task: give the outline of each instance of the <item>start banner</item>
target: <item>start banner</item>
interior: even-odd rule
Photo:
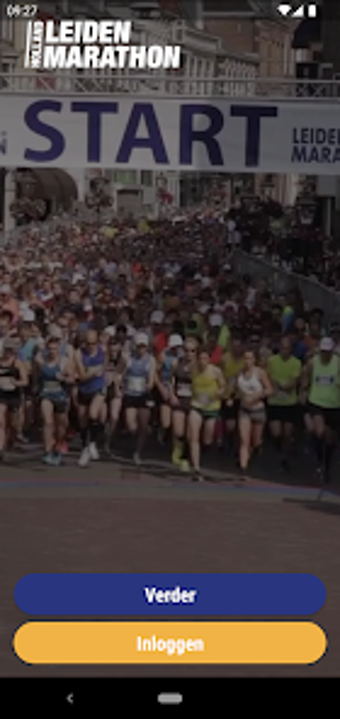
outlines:
[[[307,101],[277,102],[228,99],[215,100],[167,98],[154,99],[142,97],[70,95],[64,96],[37,97],[0,93],[0,166],[13,167],[38,167],[84,168],[91,167],[186,171],[241,173],[290,173],[318,175],[340,175],[340,117],[337,103],[311,104]]]

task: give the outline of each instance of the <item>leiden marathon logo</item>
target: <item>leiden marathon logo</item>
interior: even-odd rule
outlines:
[[[176,45],[131,45],[132,21],[115,21],[111,20],[95,21],[90,20],[86,21],[61,20],[58,24],[53,20],[46,21],[36,20],[27,22],[26,39],[25,68],[40,70],[71,69],[122,69],[126,68],[137,69],[179,69],[181,65],[181,47]]]

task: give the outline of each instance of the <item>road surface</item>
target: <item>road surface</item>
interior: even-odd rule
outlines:
[[[75,453],[71,452],[62,468],[46,468],[40,461],[41,450],[34,446],[14,453],[0,469],[0,676],[50,677],[115,676],[340,676],[340,557],[338,549],[340,532],[340,474],[335,464],[333,484],[321,495],[313,476],[313,458],[300,455],[294,462],[294,472],[291,477],[280,473],[276,458],[269,452],[259,461],[246,485],[238,481],[232,461],[216,455],[207,474],[209,481],[201,485],[193,484],[188,477],[176,473],[161,455],[137,469],[125,458],[95,463],[83,471],[77,467]],[[310,572],[320,577],[327,588],[327,603],[314,619],[325,629],[331,641],[328,652],[320,662],[310,667],[153,667],[33,667],[22,664],[11,650],[13,632],[27,618],[14,606],[13,593],[18,578],[30,572]]]

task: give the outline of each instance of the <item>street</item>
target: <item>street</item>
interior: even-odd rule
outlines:
[[[272,482],[255,478],[241,485],[234,474],[215,469],[208,473],[211,481],[196,486],[188,477],[177,474],[163,461],[147,462],[138,470],[127,460],[97,463],[82,471],[75,464],[76,455],[68,456],[66,468],[45,468],[36,451],[25,449],[15,455],[9,464],[2,467],[0,477],[0,608],[0,676],[7,676],[246,676],[327,676],[340,674],[340,626],[339,615],[340,579],[338,545],[340,509],[339,482],[320,497],[319,489],[307,475],[298,487],[296,476],[289,485],[277,474]],[[28,572],[159,572],[312,572],[322,579],[327,589],[327,603],[315,619],[325,629],[330,640],[330,647],[324,658],[312,667],[178,667],[34,667],[23,665],[12,652],[11,641],[14,630],[26,619],[14,605],[13,590],[19,578]]]

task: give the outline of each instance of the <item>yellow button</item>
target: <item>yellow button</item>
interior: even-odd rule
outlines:
[[[56,622],[28,622],[19,628],[14,637],[14,649],[19,658],[28,664],[244,664],[314,664],[325,654],[327,640],[324,631],[317,625],[311,622],[103,622]]]

